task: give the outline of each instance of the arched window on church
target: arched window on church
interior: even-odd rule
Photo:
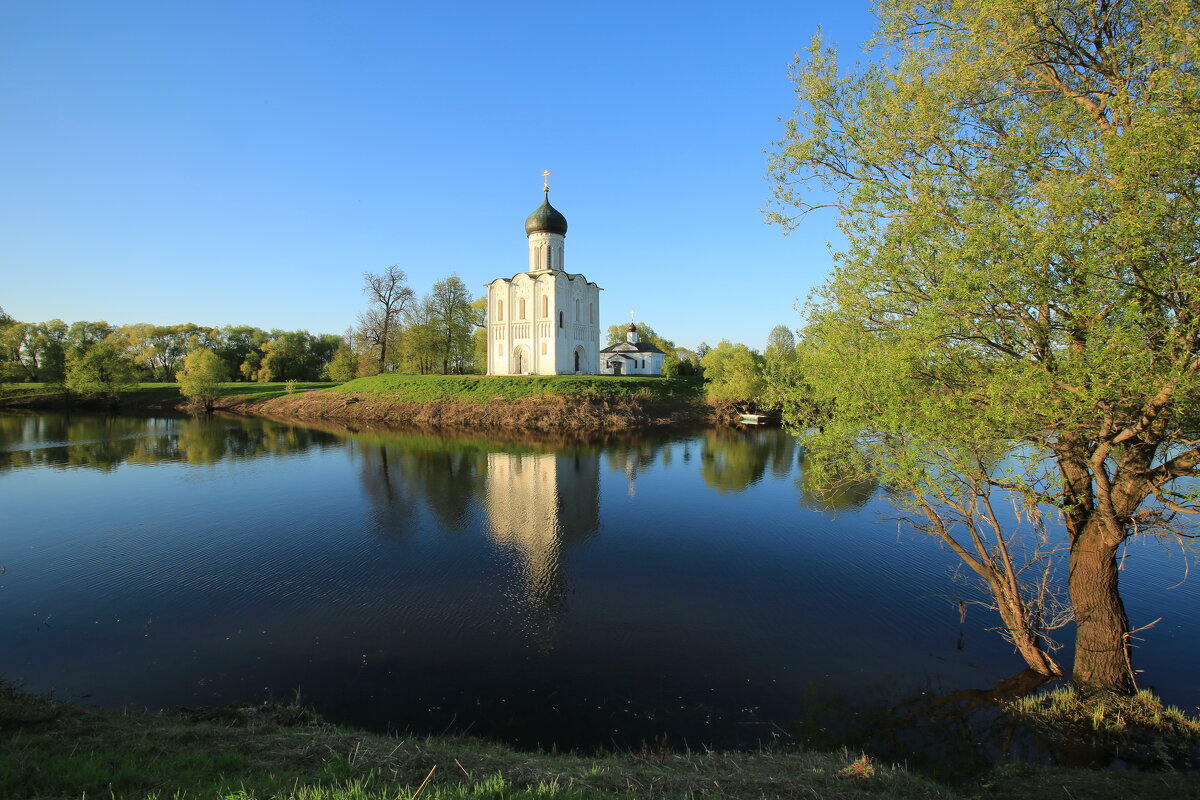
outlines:
[[[560,311],[559,314],[559,328],[562,329],[564,325],[564,312]]]
[[[576,372],[580,372],[580,353],[578,349],[574,352],[574,368]]]
[[[542,307],[542,317],[544,318],[549,316],[548,311],[548,295],[542,295],[543,302]]]
[[[589,303],[589,320],[591,324],[595,324],[596,320],[595,315],[594,303]]]
[[[497,300],[497,321],[503,321],[504,317],[504,309],[502,300]]]
[[[546,269],[552,269],[552,255],[553,249],[550,247],[546,247],[545,261]]]
[[[581,302],[578,298],[575,301],[575,317],[576,321],[582,321],[581,312]]]
[[[519,313],[519,319],[524,320],[526,317],[526,311],[525,298],[520,298]]]
[[[546,354],[547,356],[547,343],[543,341],[541,344],[541,355],[545,356]]]

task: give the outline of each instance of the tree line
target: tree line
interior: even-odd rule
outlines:
[[[33,323],[17,321],[0,309],[0,380],[7,382],[38,382],[67,387],[85,373],[97,375],[107,382],[174,382],[188,354],[199,349],[210,350],[219,360],[226,380],[267,382],[292,380],[309,381],[328,379],[328,366],[343,341],[342,336],[275,329],[269,331],[250,326],[204,326],[191,323],[172,325],[132,324],[116,326],[104,321],[77,321],[69,324],[59,319]]]
[[[188,323],[174,325],[130,324],[117,326],[104,321],[20,322],[0,310],[0,382],[40,382],[87,394],[112,394],[142,382],[174,382],[202,375],[207,388],[224,381],[344,381],[384,373],[427,374],[482,374],[487,366],[487,296],[474,297],[456,273],[434,283],[430,292],[418,298],[401,267],[393,265],[381,273],[364,272],[362,288],[368,305],[344,335],[263,329],[242,325],[212,327]],[[761,388],[765,369],[795,347],[790,330],[778,325],[765,353],[723,340],[715,348],[701,342],[695,350],[678,346],[646,323],[638,323],[638,336],[664,352],[664,376],[708,375],[710,400],[751,407]],[[626,337],[626,326],[612,325],[606,331],[606,346]],[[213,356],[194,359],[192,370],[184,372],[187,358],[201,350]],[[785,336],[786,346],[774,341]]]
[[[188,356],[202,350],[213,354],[203,371],[208,381],[340,381],[387,372],[467,374],[486,370],[485,298],[472,299],[463,281],[456,274],[434,284],[430,293],[418,299],[397,266],[380,275],[364,274],[364,287],[370,302],[356,325],[341,335],[237,325],[212,327],[190,323],[171,325],[136,324],[114,325],[104,321],[18,321],[0,309],[0,382],[39,382],[89,394],[116,392],[143,382],[174,382],[179,380]]]

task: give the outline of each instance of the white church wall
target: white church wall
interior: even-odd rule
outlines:
[[[599,352],[599,288],[584,277],[565,272],[565,238],[562,234],[536,230],[528,235],[528,272],[520,273],[509,279],[497,279],[488,285],[489,331],[488,374],[519,374],[540,374],[596,374],[600,373]],[[523,354],[518,366],[516,355]]]

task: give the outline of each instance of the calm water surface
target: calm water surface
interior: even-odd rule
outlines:
[[[990,628],[997,620],[975,606],[961,622],[958,601],[977,596],[954,575],[955,558],[931,540],[884,520],[889,508],[870,485],[851,486],[822,503],[804,482],[801,449],[780,431],[699,431],[580,446],[411,434],[339,434],[261,420],[0,415],[0,674],[69,701],[154,708],[256,702],[299,694],[331,719],[380,730],[470,733],[526,745],[592,749],[637,747],[666,737],[672,745],[751,746],[774,739],[832,743],[870,725],[886,758],[929,759],[901,717],[923,717],[945,697],[972,697],[1021,671],[1023,664]],[[1137,664],[1166,700],[1193,710],[1200,705],[1194,673],[1200,651],[1200,595],[1182,554],[1149,542],[1129,548],[1122,588],[1134,627],[1163,618],[1140,636]],[[1023,743],[1012,756],[1040,758],[1037,744]]]

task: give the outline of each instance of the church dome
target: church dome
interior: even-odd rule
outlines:
[[[527,217],[525,224],[525,231],[527,235],[540,232],[553,233],[565,236],[567,229],[567,221],[561,213],[550,205],[547,193],[543,204]]]

